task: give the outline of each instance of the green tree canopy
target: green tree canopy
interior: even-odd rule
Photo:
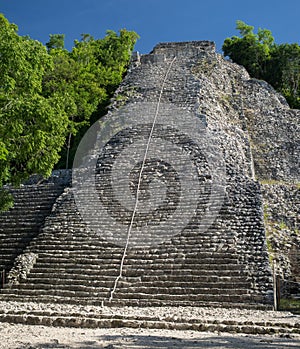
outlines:
[[[46,46],[49,51],[52,49],[64,49],[65,47],[64,40],[65,42],[65,35],[63,34],[50,34],[50,38],[48,43],[46,43]]]
[[[75,149],[80,139],[80,133],[92,123],[94,118],[99,117],[101,106],[106,105],[115,89],[120,83],[127,68],[134,45],[138,37],[136,33],[125,30],[121,30],[119,34],[109,30],[103,39],[95,39],[88,34],[82,34],[82,41],[76,41],[71,53],[64,48],[64,34],[58,34],[50,35],[49,41],[45,46],[39,42],[28,37],[19,36],[17,26],[8,22],[4,16],[0,14],[0,173],[0,210],[9,207],[11,200],[2,187],[6,183],[17,185],[33,174],[40,174],[48,177],[62,155],[66,159],[67,167],[70,163],[69,158],[70,148]]]
[[[79,42],[77,39],[71,53],[62,47],[57,47],[57,36],[52,35],[48,44],[49,53],[53,59],[54,63],[54,70],[49,69],[44,76],[43,89],[44,96],[49,96],[55,92],[64,97],[65,105],[68,106],[69,124],[68,134],[62,154],[62,160],[58,166],[67,167],[72,163],[72,159],[83,132],[95,119],[99,118],[104,111],[102,107],[107,105],[110,98],[122,80],[128,66],[133,48],[138,37],[136,33],[122,29],[118,34],[113,31],[108,31],[105,37],[101,39],[96,39],[88,34],[82,34],[82,38]]]
[[[297,43],[280,45],[276,44],[270,30],[258,28],[257,34],[253,33],[254,27],[247,24],[241,21],[237,21],[236,29],[239,30],[240,37],[236,36],[225,39],[223,46],[224,55],[229,57],[235,62],[244,66],[252,77],[265,80],[271,84],[276,89],[283,94],[292,108],[300,108],[300,47]]]
[[[296,43],[292,44],[286,44],[276,45],[273,50],[271,58],[268,65],[268,70],[266,74],[265,78],[272,86],[283,94],[292,108],[300,109],[300,46]]]
[[[271,51],[274,44],[274,39],[271,32],[268,30],[259,28],[257,34],[253,33],[254,28],[239,20],[237,22],[236,29],[239,30],[241,37],[234,36],[231,38],[226,38],[222,47],[225,56],[229,56],[234,61],[244,66],[248,70],[249,74],[258,78],[263,78],[266,72],[266,67],[269,60]]]
[[[17,26],[9,23],[4,16],[0,14],[0,146],[0,188],[7,182],[18,184],[33,173],[39,173],[45,176],[49,175],[53,167],[59,158],[59,153],[65,140],[68,124],[68,118],[64,106],[64,101],[61,95],[55,93],[47,97],[42,95],[44,71],[53,69],[53,60],[48,54],[46,49],[39,41],[17,35]],[[5,202],[5,194],[2,190],[1,199]]]

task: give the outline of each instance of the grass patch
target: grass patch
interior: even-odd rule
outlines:
[[[286,299],[284,298],[280,300],[280,305],[279,310],[290,311],[294,313],[300,314],[300,300],[292,299]]]

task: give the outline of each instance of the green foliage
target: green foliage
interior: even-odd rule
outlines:
[[[46,43],[46,46],[49,52],[52,49],[64,49],[65,45],[64,43],[65,37],[65,35],[63,34],[50,34],[50,38],[48,43]]]
[[[279,224],[279,229],[284,230],[285,229],[289,229],[289,228],[285,221],[281,220]]]
[[[108,31],[106,35],[103,39],[95,39],[88,34],[82,34],[82,41],[75,40],[75,45],[71,52],[61,49],[51,49],[50,53],[54,59],[55,69],[45,76],[44,83],[44,93],[50,94],[56,91],[63,95],[66,102],[72,112],[68,112],[70,121],[69,132],[65,147],[62,153],[62,160],[59,164],[59,167],[68,167],[72,162],[73,156],[81,137],[91,123],[101,116],[105,114],[107,105],[111,96],[122,80],[128,65],[134,45],[138,37],[136,33],[124,29],[120,31],[119,35],[113,31]]]
[[[27,37],[22,37],[17,34],[17,27],[6,20],[4,16],[0,14],[0,64],[1,68],[0,75],[0,188],[6,181],[16,185],[33,173],[38,173],[48,176],[59,157],[59,152],[65,139],[68,123],[68,117],[64,109],[64,101],[62,97],[56,94],[46,97],[42,93],[42,82],[45,71],[53,69],[53,62],[45,47],[40,43]]]
[[[46,46],[35,40],[17,35],[17,25],[9,23],[5,17],[0,13],[0,170],[0,190],[6,182],[17,186],[32,174],[40,174],[48,177],[62,156],[67,167],[71,164],[72,158],[69,162],[69,153],[74,154],[77,145],[86,128],[98,118],[104,111],[113,92],[120,83],[127,68],[134,45],[138,37],[136,33],[125,30],[121,30],[119,34],[109,30],[103,39],[95,39],[88,34],[82,34],[82,41],[76,41],[71,53],[64,48],[64,34],[50,35],[50,39]],[[7,192],[1,190],[0,203],[0,209],[10,207],[11,201]]]
[[[282,298],[280,301],[280,305],[279,309],[283,311],[290,311],[296,314],[300,314],[300,300],[298,299],[290,299]]]
[[[273,49],[271,58],[269,63],[268,72],[266,76],[266,80],[279,91],[284,95],[290,105],[295,108],[300,110],[300,46],[295,43],[293,44],[286,44],[276,45]]]
[[[254,27],[248,25],[241,21],[237,21],[236,29],[238,29],[242,37],[233,36],[235,37],[225,39],[224,43],[222,47],[225,56],[229,56],[233,61],[244,66],[248,71],[250,75],[259,79],[263,78],[266,72],[266,65],[270,58],[270,53],[274,43],[274,38],[269,30],[259,28],[257,34],[253,34]]]
[[[253,35],[253,33],[254,27],[249,25],[248,25],[242,21],[241,20],[237,20],[236,23],[236,29],[239,30],[241,36],[244,37],[248,35]]]
[[[13,200],[13,196],[6,190],[0,188],[0,212],[9,210],[9,209],[13,207],[14,202]]]
[[[252,77],[265,80],[269,83],[276,89],[284,95],[291,107],[296,108],[300,108],[300,47],[297,43],[277,45],[274,41],[274,39],[270,30],[258,28],[257,34],[253,33],[254,28],[241,21],[237,21],[236,29],[240,32],[240,37],[235,36],[225,39],[223,46],[224,55],[229,57],[235,62],[244,66]]]

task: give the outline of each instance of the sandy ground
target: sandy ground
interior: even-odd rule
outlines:
[[[300,334],[276,336],[236,334],[230,333],[186,331],[182,330],[173,330],[134,328],[114,328],[100,329],[57,327],[3,323],[0,322],[0,349],[94,349],[98,348],[115,349],[161,349],[182,348],[186,349],[194,348],[229,349],[237,348],[242,349],[282,349],[295,348],[300,349]],[[9,314],[38,315],[53,316],[67,314],[82,317],[102,318],[116,316],[121,318],[136,319],[148,317],[154,321],[170,321],[174,322],[186,319],[188,321],[196,320],[202,322],[218,323],[230,320],[239,323],[258,322],[282,325],[298,326],[300,317],[287,312],[280,312],[257,310],[217,308],[173,307],[109,307],[27,302],[0,302],[0,314]]]
[[[155,330],[122,328],[118,329],[88,329],[51,327],[1,323],[0,326],[0,334],[1,338],[0,349],[42,349],[46,348],[59,349],[94,349],[98,348],[115,349],[152,349],[156,348],[160,349],[183,348],[185,349],[194,348],[229,349],[233,348],[246,349],[277,349],[300,348],[300,336],[285,337],[273,336],[235,335],[234,334],[185,331]]]

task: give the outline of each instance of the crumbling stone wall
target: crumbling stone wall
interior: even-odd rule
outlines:
[[[227,137],[224,153],[229,157],[229,143],[233,144],[233,148],[239,149],[239,159],[243,157],[244,161],[237,160],[236,165],[240,162],[243,168],[248,170],[247,175],[257,179],[262,185],[264,207],[269,207],[268,211],[275,212],[278,205],[285,212],[279,220],[265,220],[266,229],[270,238],[269,246],[274,245],[271,232],[276,228],[278,238],[282,243],[274,249],[288,265],[292,264],[295,267],[288,268],[279,263],[279,273],[285,278],[297,278],[296,266],[298,259],[294,256],[299,254],[299,248],[295,242],[295,237],[299,229],[295,221],[299,222],[299,200],[294,199],[298,196],[296,188],[299,183],[300,139],[299,124],[300,114],[299,110],[291,110],[285,99],[266,82],[255,79],[251,79],[244,68],[226,61],[219,55],[210,50],[193,66],[193,72],[198,79],[201,87],[199,95],[199,112],[205,116],[208,128],[218,130],[217,140],[224,131],[231,138]],[[283,222],[287,222],[287,216],[295,222],[284,227]],[[270,199],[269,192],[271,187],[277,194]],[[278,185],[285,194],[278,195]],[[234,162],[235,151],[230,152],[233,156],[231,162]],[[293,250],[293,257],[290,256],[289,250]],[[231,176],[236,175],[231,170]],[[289,259],[293,259],[293,264]]]
[[[300,265],[299,261],[300,255],[300,204],[300,192],[299,185],[287,184],[264,184],[262,187],[264,202],[265,222],[270,254],[272,261],[276,260],[276,272],[279,276],[281,280],[281,285],[283,289],[282,296],[300,295]]]

